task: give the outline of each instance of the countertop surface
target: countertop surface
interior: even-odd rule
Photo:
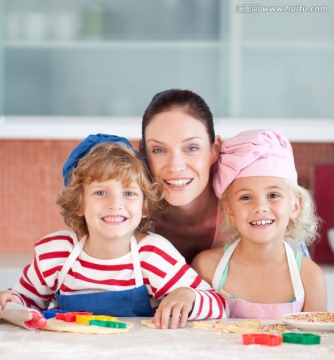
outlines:
[[[301,359],[306,360],[327,359],[334,359],[334,332],[321,332],[321,344],[317,345],[283,344],[278,346],[254,345],[243,345],[241,334],[225,333],[219,330],[192,328],[190,321],[185,329],[167,330],[153,329],[141,326],[141,318],[129,318],[121,320],[134,322],[135,326],[127,334],[95,335],[51,332],[42,330],[31,331],[0,321],[0,353],[2,359],[12,359],[56,360],[77,359],[81,360],[94,359],[122,360],[127,359],[157,359],[165,360],[180,359],[184,360],[191,359],[223,359],[232,360],[245,359],[250,360],[281,359],[288,360]]]

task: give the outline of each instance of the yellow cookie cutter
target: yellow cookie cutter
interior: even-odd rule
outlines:
[[[119,318],[105,315],[77,315],[76,318],[76,323],[89,325],[90,320],[107,321],[112,321],[117,322]]]

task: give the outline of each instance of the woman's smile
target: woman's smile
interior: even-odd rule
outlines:
[[[179,179],[167,179],[163,181],[169,185],[169,186],[174,187],[184,187],[190,184],[193,180],[193,178],[183,178]]]

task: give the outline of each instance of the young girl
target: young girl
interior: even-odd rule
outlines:
[[[23,276],[11,291],[0,292],[0,304],[2,308],[7,300],[43,310],[48,308],[52,301],[61,309],[67,311],[89,311],[94,313],[118,316],[152,316],[154,308],[158,307],[153,320],[157,327],[168,328],[171,314],[170,327],[185,326],[187,319],[220,318],[225,316],[225,303],[223,298],[209,287],[185,261],[176,249],[163,237],[145,232],[150,225],[150,214],[157,209],[160,203],[161,194],[156,184],[152,182],[145,164],[126,139],[113,136],[99,134],[89,136],[73,150],[63,169],[65,186],[57,201],[66,224],[73,230],[63,230],[47,235],[35,245],[35,256],[31,264],[24,269]]]
[[[229,306],[231,318],[246,318],[275,319],[286,313],[305,311],[326,311],[326,287],[324,277],[320,267],[311,260],[294,251],[287,242],[296,243],[305,240],[309,243],[316,238],[317,221],[311,196],[306,190],[298,185],[292,149],[287,139],[277,131],[265,130],[255,130],[241,133],[233,138],[223,142],[217,172],[214,179],[214,186],[217,196],[221,199],[225,216],[224,231],[232,244],[219,249],[205,250],[194,259],[193,266],[203,278],[225,297]]]

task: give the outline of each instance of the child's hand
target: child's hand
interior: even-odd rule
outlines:
[[[190,288],[186,288],[184,287],[176,289],[166,296],[161,302],[153,318],[153,322],[155,326],[159,328],[166,329],[169,327],[169,320],[170,322],[170,328],[175,330],[178,326],[185,327],[188,316],[192,309],[195,299],[195,292]]]
[[[6,291],[0,291],[0,310],[3,309],[7,301],[8,302],[9,302],[13,300],[12,293],[12,291],[8,290],[4,290]]]

